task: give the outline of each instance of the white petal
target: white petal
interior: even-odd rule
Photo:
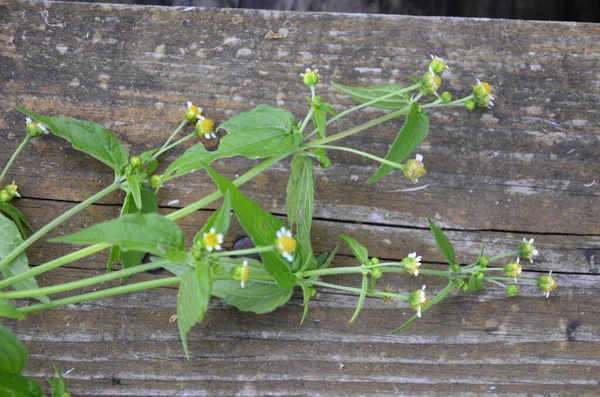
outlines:
[[[188,109],[190,109],[193,105],[191,101],[187,101],[186,104]]]
[[[277,231],[276,234],[276,236],[279,240],[282,236],[282,232],[281,231]]]
[[[211,138],[210,134],[207,133],[205,134],[204,135],[206,139],[210,139]]]
[[[219,244],[215,246],[215,250],[220,251],[222,248],[223,247]]]
[[[286,234],[288,237],[292,237],[292,234],[290,230],[288,230],[287,229]]]
[[[517,257],[516,262],[518,265],[520,261],[520,257]]]
[[[538,256],[539,254],[539,252],[536,248],[533,252],[534,257],[535,256]]]
[[[210,233],[214,234],[215,232],[216,234],[216,230],[214,227],[210,229]]]
[[[412,252],[414,253],[409,253],[408,257],[411,258],[416,258],[416,252]]]
[[[209,246],[207,246],[206,249],[208,252],[212,252],[213,251],[213,247]]]
[[[218,138],[217,137],[215,133],[213,132],[209,135],[214,139]]]
[[[422,307],[419,307],[417,313],[417,315],[420,319],[422,315],[421,308]]]
[[[26,119],[26,123],[29,123],[33,120],[31,118],[27,116]]]
[[[224,235],[220,233],[218,234],[217,235],[217,239],[219,244],[223,243],[224,237],[222,236]]]
[[[422,258],[422,256],[419,256],[415,258],[416,262],[420,263],[419,264],[419,266]]]
[[[419,270],[417,269],[415,269],[414,274],[413,272],[414,276],[418,276],[419,274]]]
[[[245,282],[243,281],[240,282],[241,288],[244,288],[245,286]]]
[[[46,126],[41,123],[38,123],[38,127],[41,129],[44,134],[48,134],[49,132]]]
[[[247,267],[248,266],[248,262],[249,261],[245,260],[243,262],[243,267]]]
[[[203,239],[205,239],[207,237],[208,233],[204,233],[203,235]]]
[[[533,244],[534,242],[534,238],[531,238],[529,241],[530,244]]]
[[[420,162],[424,161],[423,160],[423,156],[421,154],[417,154],[415,157],[416,160]]]

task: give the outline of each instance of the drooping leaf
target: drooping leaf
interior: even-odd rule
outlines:
[[[196,263],[195,268],[190,268],[186,270],[182,277],[177,300],[177,319],[181,337],[186,357],[189,359],[189,352],[187,342],[187,334],[196,323],[203,321],[205,313],[208,310],[212,287],[211,271],[207,262]]]
[[[328,268],[332,262],[335,257],[336,254],[339,249],[339,245],[334,249],[326,260],[326,261],[322,263],[322,264],[319,268],[322,270]]]
[[[427,115],[420,111],[420,107],[415,101],[411,107],[403,127],[395,139],[386,156],[385,159],[396,163],[400,163],[405,159],[417,148],[427,135],[429,130],[429,120]],[[395,168],[386,164],[381,164],[373,176],[372,175],[366,183],[373,183],[391,172]]]
[[[7,215],[15,224],[19,230],[23,239],[27,238],[26,237],[26,228],[32,233],[33,229],[30,223],[22,212],[14,206],[9,203],[4,202],[0,202],[0,211]]]
[[[303,294],[303,314],[301,318],[300,324],[303,324],[308,314],[309,308],[309,304],[311,296],[311,287],[304,284],[300,284]]]
[[[105,243],[119,246],[121,251],[139,251],[148,252],[167,259],[178,261],[185,258],[185,250],[184,235],[180,228],[167,218],[154,213],[135,213],[94,225],[84,230],[73,234],[52,239],[49,241],[76,244],[90,244]]]
[[[23,242],[18,227],[9,219],[0,213],[0,261],[4,258]],[[1,269],[2,276],[6,279],[10,277],[24,273],[30,269],[27,258],[25,253],[23,252],[10,262],[7,267]],[[18,291],[34,289],[39,288],[36,280],[33,276],[13,284],[12,288]],[[45,295],[34,297],[44,303],[49,303],[50,301]]]
[[[228,231],[230,222],[230,215],[232,207],[231,204],[231,194],[228,190],[224,196],[223,203],[222,207],[213,213],[202,228],[196,235],[194,238],[194,245],[202,243],[202,240],[205,233],[209,232],[211,228],[215,229],[217,233],[221,233],[224,235],[226,235]]]
[[[195,170],[199,170],[209,165],[216,159],[240,155],[250,159],[255,159],[281,155],[291,152],[300,145],[303,139],[302,135],[294,132],[296,121],[292,114],[284,110],[265,105],[261,105],[252,110],[233,117],[218,127],[228,132],[220,141],[218,149],[210,152],[205,149],[202,143],[197,144],[186,150],[184,154],[170,165],[164,173],[165,177],[173,178]]]
[[[356,258],[359,260],[360,264],[369,264],[368,249],[361,244],[355,239],[349,236],[344,235],[340,235],[339,238],[345,242],[346,242]]]
[[[224,266],[224,274],[230,274],[234,267],[242,265],[244,260],[248,262],[250,277],[256,277],[257,273],[263,275],[264,281],[254,281],[250,280],[245,283],[244,288],[242,288],[239,281],[231,280],[218,280],[213,283],[213,296],[217,297],[243,311],[252,312],[259,314],[270,312],[289,301],[293,292],[293,288],[283,288],[278,285],[274,279],[268,280],[267,273],[260,262],[252,259],[234,258],[222,258],[217,264]]]
[[[41,387],[35,382],[19,374],[0,371],[0,395],[4,397],[44,397]]]
[[[24,314],[19,311],[18,311],[16,307],[1,299],[0,300],[0,318],[4,317],[5,318],[11,318],[21,320],[25,318]]]
[[[15,108],[35,120],[42,123],[50,129],[53,134],[61,137],[69,141],[75,149],[88,154],[112,168],[119,176],[128,162],[129,153],[119,142],[115,134],[102,126],[96,123],[89,121],[83,121],[69,118],[53,117],[46,117],[19,107]]]
[[[230,191],[232,207],[240,224],[246,231],[251,238],[255,246],[268,246],[273,244],[276,240],[276,234],[282,227],[285,228],[285,224],[270,213],[261,209],[257,203],[243,195],[234,184],[208,166],[207,170],[217,185],[223,195]],[[260,255],[263,260],[265,269],[276,281],[279,286],[283,288],[293,288],[295,285],[295,278],[291,271],[291,264],[281,256],[273,252],[262,252]]]
[[[136,173],[126,173],[127,184],[127,188],[128,194],[131,194],[134,203],[138,210],[142,208],[141,185],[142,180],[140,174]]]
[[[66,393],[68,392],[67,387],[67,383],[62,374],[56,365],[53,365],[54,367],[57,379],[53,379],[51,378],[47,380],[52,387],[52,397],[65,397]]]
[[[451,282],[431,300],[429,305],[421,309],[421,313],[422,315],[432,307],[443,299],[454,290],[455,287],[453,283]],[[408,320],[399,327],[394,330],[389,333],[394,334],[405,328],[415,322],[419,318],[417,314],[415,314]]]
[[[472,274],[468,282],[468,287],[469,291],[476,292],[482,290],[484,285],[483,280],[484,279],[480,279],[474,274]]]
[[[456,263],[455,258],[455,252],[453,247],[449,240],[443,231],[428,217],[428,223],[431,230],[434,236],[437,245],[441,253],[445,257],[449,264],[451,266]]]
[[[313,215],[314,199],[314,187],[313,164],[310,158],[301,153],[297,153],[294,157],[291,164],[291,173],[288,181],[286,206],[287,208],[288,222],[291,228],[296,224],[296,234],[301,260],[301,271],[316,269],[317,263],[312,250],[311,237],[311,227]]]
[[[21,373],[26,364],[29,353],[23,344],[6,328],[0,324],[0,371],[4,371],[8,373]]]
[[[315,108],[313,116],[313,123],[317,131],[317,138],[321,139],[325,138],[326,134],[327,117],[325,110],[319,108]]]
[[[354,313],[352,317],[349,321],[349,323],[352,323],[358,316],[364,304],[366,296],[368,289],[368,277],[365,273],[363,276],[361,290],[358,301],[357,306]]]
[[[316,158],[319,163],[321,168],[326,169],[330,167],[332,163],[331,162],[331,161],[327,155],[326,150],[323,148],[319,148],[317,149],[311,150],[310,149],[309,154]]]
[[[369,87],[356,87],[346,86],[338,83],[332,82],[332,85],[341,91],[345,93],[360,103],[365,103],[384,96],[388,95],[401,90],[404,88],[397,85],[388,83]],[[370,106],[383,109],[398,110],[407,106],[408,102],[408,96],[404,93],[400,93],[395,95],[374,103]]]

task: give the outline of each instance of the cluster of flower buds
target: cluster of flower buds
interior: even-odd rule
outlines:
[[[442,58],[431,55],[432,61],[430,62],[428,70],[421,79],[421,93],[425,95],[434,95],[438,96],[437,91],[440,87],[442,83],[442,75],[447,75],[450,69]],[[445,97],[441,99],[448,103],[450,99],[448,97],[449,93],[444,93]]]
[[[40,136],[43,134],[48,134],[49,132],[46,126],[43,124],[31,119],[30,117],[26,117],[26,134],[31,138],[35,138]]]
[[[465,102],[465,107],[469,110],[473,110],[476,106],[482,108],[492,108],[494,105],[494,97],[491,93],[493,88],[486,82],[482,82],[477,78],[477,84],[474,86],[472,94],[474,99]]]
[[[11,201],[14,197],[21,197],[21,196],[18,192],[18,187],[13,180],[12,184],[7,185],[1,190],[0,191],[0,202],[7,202]]]
[[[203,136],[207,139],[215,138],[217,137],[214,131],[214,121],[210,119],[205,118],[202,114],[202,109],[195,106],[191,101],[186,102],[187,108],[185,115],[186,120],[191,123],[195,123],[194,131],[199,137]]]

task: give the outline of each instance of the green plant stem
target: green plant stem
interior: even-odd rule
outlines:
[[[102,275],[88,278],[68,283],[60,284],[48,287],[18,291],[12,291],[4,293],[0,293],[0,299],[11,299],[26,298],[41,295],[49,295],[64,292],[89,286],[124,277],[154,269],[159,268],[172,262],[168,261],[158,261],[147,264],[140,265],[130,268],[112,272],[106,273]]]
[[[335,150],[344,151],[359,155],[390,166],[394,168],[404,170],[405,166],[385,159],[365,152],[350,148],[346,147],[339,146],[321,145],[312,145],[311,148],[321,148]]]
[[[152,160],[157,158],[158,157],[162,154],[184,142],[197,136],[195,132],[192,133],[167,146],[165,146],[152,156]]]
[[[269,274],[264,271],[260,271],[260,272],[256,269],[251,268],[248,274],[248,281],[259,282],[267,282],[275,285],[275,280]],[[224,274],[220,275],[214,275],[211,280],[218,281],[229,281],[234,280],[230,274]]]
[[[240,250],[226,251],[210,253],[208,256],[213,257],[234,256],[237,256],[256,253],[268,252],[274,250],[274,246],[267,246],[265,247],[258,247]]]
[[[507,257],[512,256],[519,254],[519,250],[515,250],[513,251],[509,251],[505,253],[491,257],[489,258],[490,262]]]
[[[8,171],[8,170],[17,157],[18,155],[24,148],[31,139],[32,138],[28,135],[27,134],[21,143],[14,152],[10,159],[9,160],[6,164],[0,176],[0,182],[2,182]]]
[[[182,122],[180,124],[174,131],[171,135],[163,145],[162,148],[164,148],[168,146],[169,144],[174,138],[185,126],[188,122],[188,120],[184,118]]]
[[[43,227],[23,242],[16,247],[3,258],[0,262],[0,269],[7,267],[10,263],[13,260],[27,248],[42,237],[51,230],[75,214],[114,191],[118,189],[120,185],[118,181],[115,181],[109,186],[70,209]]]
[[[299,133],[302,134],[305,128],[314,113],[314,110],[311,105],[311,108],[308,113],[303,122],[299,130]]]
[[[59,267],[67,263],[70,263],[101,251],[110,247],[110,244],[100,243],[84,248],[53,260],[41,265],[31,268],[27,271],[0,281],[0,289],[3,289],[27,278],[35,276]],[[184,217],[213,202],[222,197],[221,191],[217,191],[181,209],[166,216],[169,220],[177,220]],[[236,179],[233,182],[237,187],[247,182],[257,175],[287,156],[282,156],[269,158]]]
[[[362,290],[359,288],[348,287],[322,282],[315,280],[304,280],[307,284],[317,285],[328,288],[341,290],[358,294],[360,294]],[[368,290],[366,295],[381,298],[386,298],[384,297],[394,298],[402,300],[408,301],[410,296],[388,292]]]
[[[495,284],[503,288],[506,288],[506,285],[494,279],[486,278],[484,278],[484,281]]]
[[[360,125],[341,132],[325,138],[314,141],[309,142],[305,144],[305,147],[312,147],[325,144],[326,143],[333,142],[359,132],[370,128],[387,121],[391,120],[400,116],[404,114],[408,113],[410,107],[408,106],[406,107]]]
[[[435,101],[431,103],[420,106],[424,109],[430,108],[443,107],[461,106],[467,101],[474,98],[472,94],[468,96],[460,99],[448,102],[441,102]]]
[[[18,308],[21,313],[28,313],[48,309],[79,303],[86,301],[98,299],[154,288],[172,285],[180,283],[182,277],[168,277],[150,281],[137,283],[108,289],[75,296],[56,300],[48,304],[36,304]]]
[[[505,277],[487,277],[484,279],[488,280],[492,280],[505,281],[514,282],[515,278]],[[525,283],[537,284],[538,281],[533,279],[523,278],[517,278],[518,281],[521,281]]]

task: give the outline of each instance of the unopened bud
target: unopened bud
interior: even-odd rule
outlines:
[[[511,284],[506,287],[506,292],[508,296],[513,297],[511,296],[516,296],[519,292],[519,286],[515,284]]]
[[[377,280],[381,278],[383,274],[383,272],[381,268],[375,268],[371,270],[371,275],[373,279]]]
[[[150,177],[149,182],[150,186],[155,189],[159,187],[161,185],[162,179],[162,175],[155,174]]]
[[[441,98],[443,102],[450,102],[452,99],[452,94],[447,91],[443,93],[442,94],[440,97]]]
[[[142,161],[140,157],[136,156],[134,156],[130,158],[129,163],[132,168],[132,169],[136,169],[140,167],[142,165]]]

